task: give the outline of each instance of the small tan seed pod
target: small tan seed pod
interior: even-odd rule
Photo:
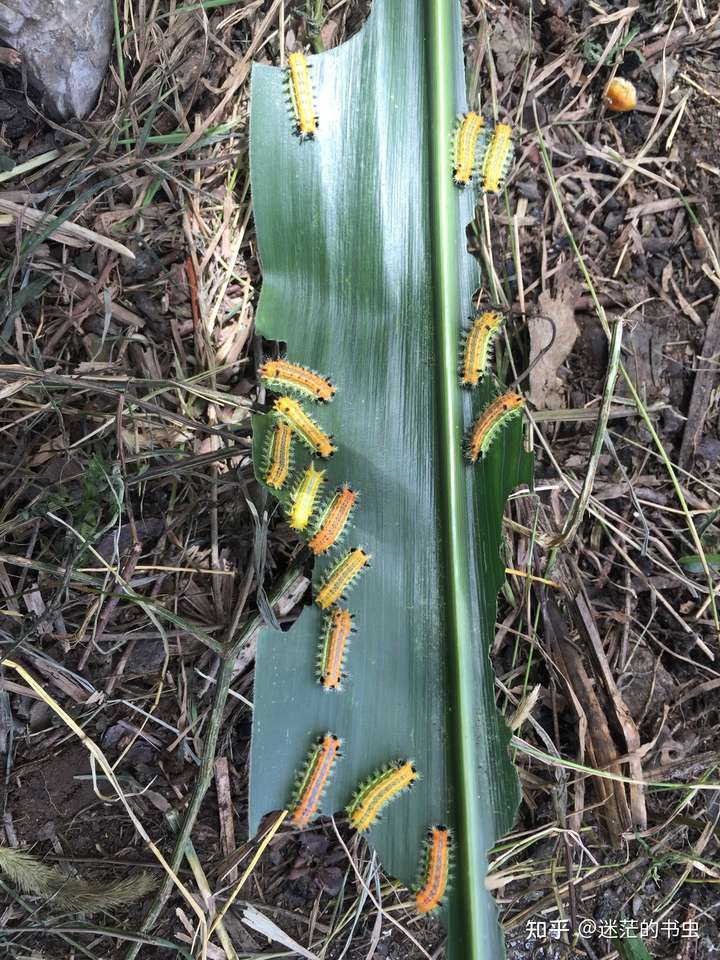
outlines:
[[[637,96],[635,87],[630,81],[620,78],[615,78],[608,85],[603,97],[604,102],[609,110],[616,112],[627,112],[633,110],[637,104]]]

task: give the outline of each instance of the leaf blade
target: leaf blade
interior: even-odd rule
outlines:
[[[455,105],[462,110],[464,93],[458,4],[438,44],[452,46],[444,61],[444,117],[432,128],[428,88],[427,13],[448,11],[445,3],[397,5],[377,0],[364,30],[345,46],[311,60],[321,125],[316,141],[300,145],[289,135],[290,121],[278,108],[283,84],[276,70],[254,66],[252,91],[251,164],[256,221],[265,277],[256,326],[266,338],[286,341],[289,358],[331,376],[339,388],[333,404],[318,413],[341,447],[329,468],[329,486],[347,481],[362,491],[354,536],[346,542],[374,553],[374,567],[350,597],[360,630],[349,652],[350,679],[341,695],[321,691],[314,676],[321,617],[315,607],[307,607],[288,635],[266,630],[258,646],[250,798],[252,832],[265,810],[285,805],[312,737],[329,730],[346,739],[346,755],[322,803],[324,812],[343,810],[358,782],[391,759],[413,757],[424,779],[409,796],[397,801],[368,838],[390,873],[410,884],[414,878],[425,833],[430,824],[456,820],[451,804],[459,781],[474,835],[450,907],[451,942],[458,956],[499,956],[502,942],[493,904],[483,885],[487,847],[511,824],[518,792],[507,754],[508,734],[494,707],[494,680],[487,653],[494,630],[495,596],[503,575],[499,559],[499,528],[505,497],[523,473],[524,460],[511,452],[521,436],[517,426],[476,471],[462,464],[462,429],[472,415],[473,400],[459,391],[455,366],[461,319],[469,313],[480,272],[466,249],[464,227],[473,214],[473,195],[453,188],[449,168],[449,137]],[[453,765],[445,729],[449,709],[446,663],[450,650],[465,692],[458,734],[465,751]],[[432,216],[447,216],[443,249],[448,275],[444,320],[436,329]],[[451,460],[452,509],[440,481],[445,457]],[[464,919],[469,902],[480,927],[468,932]],[[456,626],[448,628],[447,596],[454,597]],[[480,516],[482,537],[476,541],[471,516]],[[490,396],[487,386],[479,391],[475,407]],[[262,449],[260,428],[254,441],[257,457]],[[314,578],[320,579],[326,564],[317,563]],[[430,186],[431,142],[435,179]]]

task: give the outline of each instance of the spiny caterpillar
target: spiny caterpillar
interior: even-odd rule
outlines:
[[[324,610],[338,602],[349,589],[358,575],[369,562],[370,556],[361,548],[356,548],[351,550],[331,568],[319,586],[315,598],[316,603]]]
[[[383,769],[358,790],[347,810],[351,826],[361,832],[369,829],[377,820],[384,806],[415,783],[418,773],[410,760],[398,761]]]
[[[323,510],[317,522],[314,535],[309,542],[310,549],[318,556],[325,553],[338,543],[348,524],[349,519],[357,501],[358,493],[346,485],[337,490],[327,505]]]
[[[493,342],[501,328],[503,318],[501,313],[494,311],[487,311],[479,314],[475,317],[471,328],[467,334],[465,340],[460,373],[462,386],[475,387],[486,372]]]
[[[486,454],[489,448],[501,430],[525,405],[525,401],[523,397],[512,391],[508,391],[490,403],[472,425],[468,436],[466,454],[469,460],[475,462]]]
[[[471,180],[475,171],[477,151],[477,142],[484,124],[483,118],[472,110],[459,120],[454,136],[453,147],[453,176],[455,184],[461,187],[466,186]]]
[[[512,162],[514,149],[512,139],[512,129],[510,125],[501,123],[496,125],[492,136],[485,152],[481,167],[482,179],[482,188],[487,193],[498,193],[502,187],[504,178],[507,173]]]
[[[349,610],[339,607],[334,607],[326,618],[323,629],[322,640],[322,647],[319,663],[319,680],[325,690],[339,690],[344,675],[342,670],[349,637],[353,631],[353,615]]]
[[[331,456],[338,449],[332,444],[332,439],[312,418],[308,416],[298,402],[287,396],[279,397],[274,403],[273,407],[276,417],[289,425],[302,441],[314,452],[319,456],[325,458]]]
[[[294,799],[294,806],[292,816],[293,825],[303,829],[317,813],[320,801],[331,776],[334,764],[338,757],[342,741],[332,733],[328,732],[320,738],[309,754],[303,774],[299,781]]]
[[[264,385],[275,392],[293,392],[301,398],[316,401],[329,402],[336,392],[336,388],[329,379],[301,365],[282,359],[273,360],[267,358],[259,368],[259,375]]]
[[[293,492],[289,520],[289,525],[298,532],[306,529],[314,513],[317,500],[324,482],[325,470],[315,470],[313,462],[311,462]]]
[[[314,137],[317,127],[317,119],[315,111],[313,91],[310,77],[309,68],[305,55],[301,52],[289,54],[288,65],[290,95],[296,121],[296,132],[301,139]]]
[[[425,845],[422,884],[416,891],[416,908],[419,913],[428,913],[440,906],[447,888],[449,875],[451,846],[452,841],[448,828],[439,824],[431,828]]]
[[[279,422],[274,425],[273,430],[269,437],[267,448],[267,464],[265,474],[265,481],[267,485],[277,490],[282,489],[288,476],[292,461],[293,432],[290,426],[283,422]]]

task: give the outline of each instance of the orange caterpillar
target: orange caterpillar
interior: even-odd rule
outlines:
[[[333,546],[337,545],[346,529],[358,498],[358,493],[346,485],[336,491],[334,495],[321,514],[317,522],[314,535],[309,542],[310,549],[318,556],[328,552]]]
[[[471,180],[475,172],[477,160],[477,143],[484,124],[483,118],[472,110],[459,120],[454,136],[453,147],[453,176],[455,184],[461,187],[466,186]]]
[[[325,458],[331,456],[337,449],[332,442],[332,437],[326,433],[322,429],[312,418],[307,415],[299,403],[290,397],[284,396],[278,398],[273,405],[274,414],[280,420],[288,424],[306,446],[319,456]]]
[[[461,385],[475,388],[486,371],[491,353],[492,345],[501,328],[503,316],[498,311],[487,311],[477,315],[466,337],[461,365]]]
[[[441,905],[447,889],[449,875],[451,846],[452,840],[447,827],[440,825],[431,827],[425,849],[422,885],[416,890],[416,909],[421,913],[428,913],[436,909]]]
[[[303,775],[299,781],[293,803],[292,824],[303,829],[317,813],[321,799],[332,773],[334,764],[340,755],[342,741],[329,731],[316,744],[308,756]]]
[[[466,454],[470,461],[475,462],[486,454],[488,450],[501,431],[510,420],[521,411],[525,404],[524,398],[513,391],[509,391],[494,400],[481,414],[472,425],[467,439]]]
[[[314,401],[329,402],[336,392],[336,388],[329,379],[299,364],[292,363],[283,359],[268,359],[263,362],[258,371],[261,380],[266,387],[276,392],[294,392],[302,399]]]
[[[313,139],[318,125],[315,109],[313,92],[308,63],[305,56],[301,51],[288,55],[288,71],[290,95],[296,122],[296,132],[301,140],[305,138]]]
[[[361,832],[368,830],[378,819],[383,808],[403,791],[412,787],[418,777],[417,771],[411,761],[398,761],[383,769],[360,788],[347,809],[349,820],[352,827]]]
[[[292,462],[293,431],[286,423],[280,422],[275,424],[267,445],[265,479],[266,484],[276,490],[282,489],[286,481]]]
[[[319,680],[325,690],[339,690],[344,676],[343,667],[346,650],[350,636],[354,629],[353,624],[353,615],[349,610],[339,607],[334,607],[330,612],[325,621],[322,638],[322,647],[319,662]]]
[[[514,149],[512,139],[512,129],[510,125],[501,123],[496,125],[484,156],[481,169],[483,182],[483,190],[488,193],[498,193],[502,187],[504,179],[512,162]]]
[[[369,562],[370,557],[362,548],[356,548],[350,551],[331,568],[320,585],[315,596],[315,601],[324,611],[339,601],[350,588],[357,577]]]

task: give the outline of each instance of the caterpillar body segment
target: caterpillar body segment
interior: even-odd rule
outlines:
[[[332,437],[324,431],[315,420],[308,415],[297,401],[287,396],[281,396],[273,403],[273,412],[276,418],[288,424],[301,441],[314,453],[323,458],[327,458],[337,451],[332,441]]]
[[[313,536],[308,545],[313,552],[318,556],[326,553],[333,547],[339,544],[350,523],[350,519],[358,501],[358,494],[346,484],[336,491],[321,512],[316,523]]]
[[[354,548],[344,555],[327,573],[318,587],[314,599],[321,609],[325,610],[334,605],[344,597],[356,580],[358,576],[369,564],[370,557],[362,548]]]
[[[339,758],[342,741],[335,734],[328,732],[318,740],[308,756],[303,772],[298,781],[296,792],[293,799],[292,822],[294,826],[304,829],[317,813],[322,796],[332,775],[335,762]]]
[[[472,463],[485,456],[494,441],[510,420],[520,413],[526,403],[522,396],[512,391],[508,391],[491,402],[474,422],[468,434],[466,445],[466,456]]]
[[[407,789],[411,788],[419,777],[412,761],[406,760],[396,762],[384,768],[359,788],[347,810],[351,826],[361,832],[368,830],[378,819],[385,806]]]
[[[312,519],[320,492],[324,483],[325,470],[316,470],[312,461],[300,479],[292,495],[292,502],[289,517],[289,523],[292,528],[298,531],[304,531]]]
[[[313,139],[317,130],[318,124],[314,100],[314,96],[309,66],[305,55],[299,51],[288,56],[288,75],[290,95],[295,119],[295,131],[301,139]]]

